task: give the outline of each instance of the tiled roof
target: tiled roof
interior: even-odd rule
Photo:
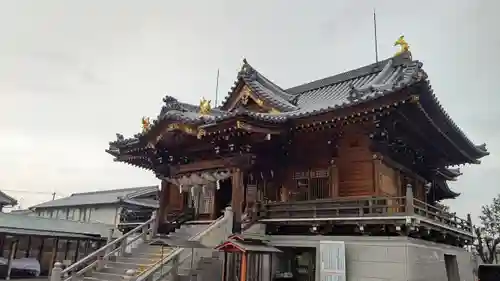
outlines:
[[[281,113],[263,113],[239,109],[229,112],[222,109],[224,105],[220,108],[214,108],[208,116],[197,113],[200,107],[180,102],[175,98],[170,96],[164,98],[164,105],[158,118],[153,121],[152,127],[165,120],[172,120],[204,126],[211,126],[220,121],[238,116],[246,116],[261,121],[273,123],[283,123],[288,120],[321,113],[365,102],[395,91],[426,78],[425,73],[421,69],[422,63],[409,59],[409,54],[405,54],[392,58],[351,71],[309,83],[285,90],[276,85],[266,78],[245,61],[236,81],[230,93],[233,95],[239,83],[245,83],[260,98],[281,110]],[[117,133],[117,140],[110,143],[112,146],[117,145],[122,146],[136,143],[143,133],[139,133],[132,138],[126,139],[121,135]]]
[[[5,193],[0,190],[0,205],[15,205],[17,204],[17,200],[12,197],[11,197]]]
[[[96,236],[107,237],[110,228],[113,228],[113,226],[101,223],[86,223],[60,219],[53,219],[17,214],[0,213],[0,226],[4,229],[24,230],[50,232],[54,232],[78,234],[91,235]]]
[[[429,112],[429,118],[435,118],[438,131],[443,132],[442,138],[456,139],[458,143],[450,142],[460,150],[460,146],[466,149],[462,152],[473,162],[477,159],[488,154],[484,145],[475,146],[455,124],[441,106],[433,94],[421,62],[411,59],[411,54],[407,52],[391,58],[353,70],[284,90],[265,77],[250,65],[246,60],[228,97],[222,107],[213,109],[209,115],[203,115],[198,113],[200,107],[179,102],[176,98],[168,96],[164,99],[165,104],[162,109],[161,113],[153,123],[150,132],[154,131],[155,126],[166,120],[173,120],[188,124],[192,124],[202,128],[216,125],[221,121],[239,116],[243,116],[268,123],[284,123],[290,120],[317,115],[327,112],[356,105],[388,95],[415,84],[423,85],[427,92],[422,94],[421,102],[424,110]],[[254,94],[266,104],[276,108],[279,112],[262,113],[239,108],[229,111],[229,100],[234,101],[237,91],[243,84],[250,88]],[[129,139],[125,139],[122,135],[117,135],[117,140],[110,143],[109,153],[116,156],[120,153],[120,147],[129,147],[135,144],[141,145],[139,140],[144,133],[140,133]]]
[[[29,209],[43,208],[62,207],[70,206],[91,205],[113,204],[118,203],[123,200],[132,199],[141,195],[158,191],[158,186],[148,186],[144,187],[136,187],[132,188],[118,189],[102,191],[89,192],[83,193],[76,193],[69,196],[51,201],[46,202],[33,206]]]

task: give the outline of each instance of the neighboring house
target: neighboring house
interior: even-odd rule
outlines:
[[[16,274],[26,273],[30,268],[25,267],[27,261],[33,262],[33,258],[39,262],[40,270],[32,269],[43,276],[47,276],[55,261],[59,261],[67,264],[72,263],[94,251],[105,243],[110,233],[114,226],[100,223],[85,223],[74,221],[38,217],[34,216],[24,215],[19,212],[13,213],[0,213],[0,257],[3,261],[15,259],[13,266],[16,270],[13,277],[20,277]],[[5,267],[0,266],[0,280],[1,280],[12,273]],[[21,259],[30,259],[23,262]],[[119,233],[113,235],[117,237]]]
[[[150,213],[159,206],[158,199],[158,186],[148,186],[144,187],[140,187],[81,193],[76,193],[64,198],[57,199],[36,205],[29,208],[32,212],[28,215],[34,215],[49,218],[56,218],[75,221],[86,222],[97,222],[116,226],[122,221],[121,216],[127,213],[134,212],[131,210],[149,210]]]
[[[8,206],[12,206],[10,207],[17,205],[17,200],[9,196],[0,190],[0,212],[2,212],[3,208],[3,207]]]

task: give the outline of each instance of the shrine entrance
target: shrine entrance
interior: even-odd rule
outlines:
[[[215,204],[214,208],[213,219],[215,219],[223,215],[223,212],[226,207],[231,205],[232,193],[232,188],[231,179],[226,179],[219,182],[219,185],[215,193]]]
[[[231,202],[232,190],[232,186],[230,178],[231,174],[229,171],[224,169],[225,170],[203,171],[186,174],[176,178],[170,178],[166,180],[179,188],[182,195],[182,200],[184,204],[187,203],[189,208],[194,210],[194,216],[195,220],[212,220],[216,219],[223,214],[222,212]]]

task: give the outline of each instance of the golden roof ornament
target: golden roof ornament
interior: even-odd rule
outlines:
[[[410,52],[409,49],[410,46],[409,45],[405,40],[404,37],[404,35],[402,35],[398,38],[399,39],[395,41],[394,46],[400,46],[400,50],[394,55],[397,56],[401,54],[406,52]]]
[[[211,100],[207,100],[204,98],[203,97],[200,101],[199,109],[199,113],[203,115],[208,115],[211,111],[212,110],[211,105]]]
[[[143,132],[149,131],[150,127],[151,127],[150,118],[148,117],[142,117],[141,121],[142,125],[142,128]]]

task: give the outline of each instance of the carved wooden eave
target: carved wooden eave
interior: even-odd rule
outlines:
[[[185,174],[206,170],[213,170],[231,168],[235,168],[246,169],[250,167],[254,164],[255,155],[251,154],[244,154],[240,155],[234,156],[218,159],[208,160],[204,160],[198,161],[194,163],[175,165],[170,165],[170,176],[173,177],[179,176]]]
[[[199,129],[197,125],[176,121],[171,121],[169,122],[165,120],[160,124],[146,134],[145,137],[147,140],[149,145],[153,147],[170,133],[173,132],[180,132],[193,137],[198,137],[204,133]]]
[[[275,124],[266,124],[263,122],[258,122],[249,120],[245,120],[231,119],[223,122],[203,127],[199,129],[204,131],[204,137],[212,137],[223,136],[223,135],[241,132],[252,134],[277,135],[282,134],[285,130],[283,127]]]
[[[239,92],[236,98],[235,97],[228,107],[228,111],[233,111],[240,105],[244,107],[251,101],[254,103],[265,112],[275,114],[281,113],[279,110],[267,104],[264,100],[260,99],[252,92],[251,88],[247,86],[243,81],[238,88]]]

